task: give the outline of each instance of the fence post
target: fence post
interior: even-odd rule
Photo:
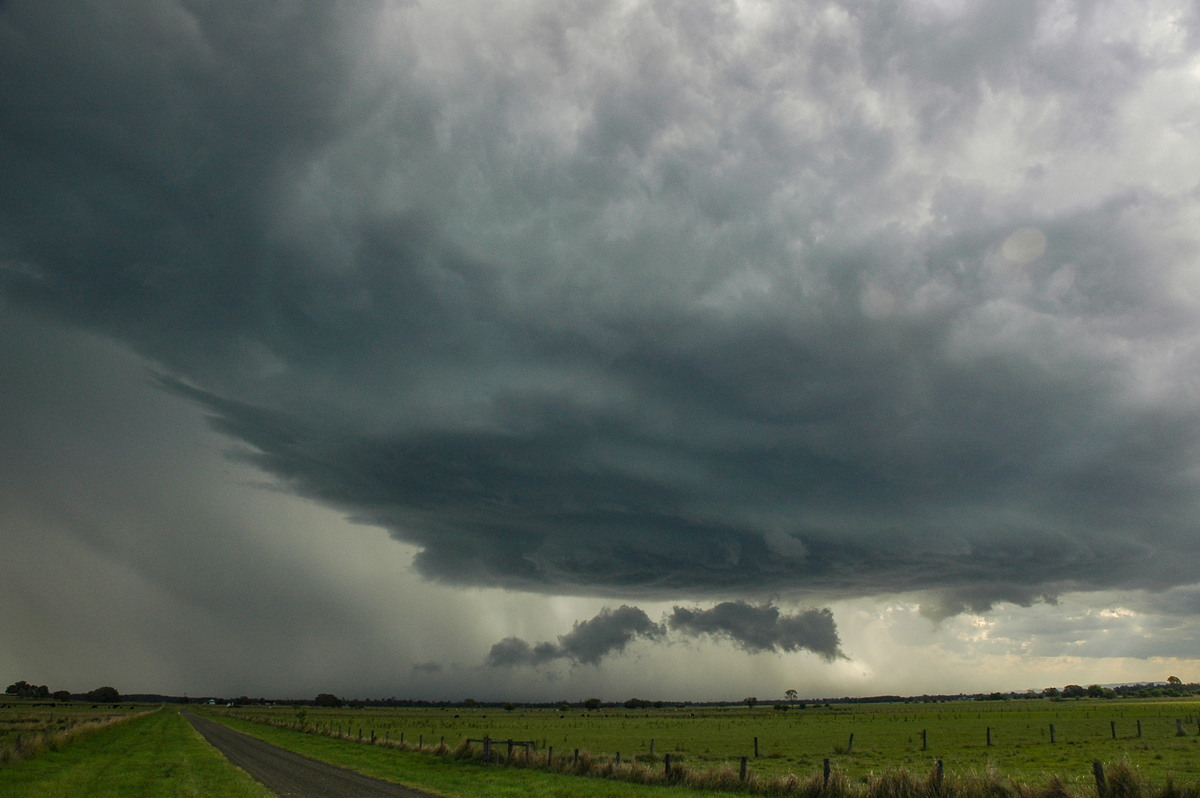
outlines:
[[[1142,726],[1141,721],[1139,718],[1137,721],[1137,736],[1140,738],[1142,735]]]
[[[756,735],[754,738],[754,757],[757,758],[759,757],[759,739]]]
[[[579,749],[575,747],[573,757],[573,764],[577,765],[579,760]]]
[[[852,753],[853,747],[854,737],[854,733],[850,733],[849,737],[847,749],[847,753]]]
[[[373,728],[370,733],[370,741],[372,745],[374,745],[376,741],[376,736],[375,731]]]
[[[553,746],[549,746],[547,756],[547,765],[553,765],[553,760],[554,750]]]
[[[922,732],[922,750],[927,750],[927,730],[923,729]]]
[[[944,764],[942,759],[936,760],[935,773],[935,783],[938,789],[940,789],[943,783],[944,775]]]
[[[1099,760],[1093,760],[1093,773],[1097,787],[1097,791],[1099,798],[1105,798],[1107,791],[1105,775],[1102,764]]]
[[[664,759],[664,774],[669,780],[671,773],[671,753],[666,753]]]
[[[655,742],[654,738],[650,739],[649,755],[652,757],[654,756]]]
[[[1051,744],[1055,743],[1055,727],[1053,723],[1049,724],[1050,740]]]
[[[747,757],[743,756],[740,758],[739,777],[740,781],[745,782],[747,778],[747,766],[748,762]]]
[[[483,756],[485,764],[490,763],[491,747],[491,742],[490,737],[486,736],[483,740]]]
[[[1117,738],[1115,726],[1115,721],[1110,721],[1110,726],[1111,736],[1114,740]]]
[[[615,754],[615,763],[618,767],[621,763],[621,760],[620,753],[618,750]]]
[[[823,785],[828,786],[831,774],[831,764],[829,758],[824,758],[823,763]]]
[[[991,734],[991,730],[990,726],[986,728],[986,745],[991,747],[992,743]]]
[[[1184,731],[1182,726],[1182,722],[1180,719],[1176,719],[1176,736],[1181,737],[1187,735]]]

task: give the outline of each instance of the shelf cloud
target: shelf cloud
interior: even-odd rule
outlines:
[[[117,342],[154,364],[154,385],[201,408],[232,444],[231,456],[253,464],[290,490],[416,547],[415,569],[442,584],[680,605],[662,624],[629,605],[587,621],[552,644],[507,639],[491,650],[490,664],[593,663],[641,636],[710,634],[749,651],[811,651],[829,661],[841,656],[835,624],[825,609],[786,614],[767,599],[817,606],[863,597],[919,593],[929,618],[1109,589],[1161,591],[1194,585],[1200,553],[1200,224],[1194,135],[1200,26],[1195,5],[1039,4],[682,3],[362,2],[197,3],[186,0],[53,1],[0,4],[0,295],[7,305]]]

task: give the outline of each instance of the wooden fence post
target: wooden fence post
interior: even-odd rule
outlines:
[[[746,781],[748,773],[747,767],[748,763],[748,758],[744,756],[740,757],[739,778],[742,782]]]
[[[654,756],[655,742],[654,738],[651,738],[649,750],[649,754],[652,758]]]
[[[927,750],[927,730],[922,729],[922,750]]]
[[[853,749],[854,737],[854,733],[850,733],[849,737],[847,749],[847,753],[852,753]]]
[[[1093,773],[1095,780],[1099,798],[1105,798],[1107,791],[1105,775],[1102,764],[1099,760],[1093,760]]]
[[[621,761],[620,752],[618,751],[616,752],[615,753],[615,764],[620,767]]]
[[[1142,737],[1142,724],[1140,718],[1137,721],[1137,735],[1139,738]]]
[[[829,758],[824,758],[823,765],[823,784],[827,787],[831,776],[831,764]]]
[[[664,771],[665,777],[669,779],[671,774],[671,754],[667,753],[664,757]]]
[[[1110,721],[1110,726],[1111,736],[1114,741],[1117,737],[1115,725],[1115,721]]]
[[[1056,738],[1055,727],[1053,723],[1049,724],[1050,740],[1051,744],[1055,743]]]
[[[990,726],[986,728],[986,745],[991,747],[992,743],[991,734],[991,730]]]
[[[759,757],[759,739],[756,735],[754,738],[754,757],[757,758]]]
[[[942,760],[938,759],[935,766],[935,783],[938,789],[942,787],[944,776],[944,764]]]

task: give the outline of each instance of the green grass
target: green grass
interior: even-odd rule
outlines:
[[[451,798],[560,798],[594,796],[598,798],[628,798],[634,796],[681,798],[679,788],[641,785],[499,766],[489,766],[421,753],[360,744],[350,741],[257,724],[209,712],[208,714],[236,729],[249,733],[268,742],[315,759]],[[727,798],[728,793],[698,790],[684,793],[689,798]]]
[[[0,795],[13,798],[77,798],[81,796],[100,798],[125,798],[145,796],[227,796],[231,798],[272,798],[273,794],[228,762],[199,736],[174,708],[163,710],[98,729],[75,739],[56,750],[47,751],[34,758],[13,762],[0,768]]]
[[[1042,783],[1054,776],[1069,784],[1090,784],[1092,760],[1128,763],[1152,783],[1200,780],[1200,701],[1150,700],[1015,701],[844,705],[775,711],[770,706],[641,710],[605,709],[598,712],[543,710],[370,708],[361,710],[281,707],[249,707],[217,711],[254,719],[304,725],[355,736],[362,735],[416,743],[422,736],[427,747],[442,741],[452,749],[464,738],[533,740],[542,753],[551,745],[560,756],[577,748],[596,757],[647,756],[653,740],[657,759],[668,753],[691,770],[737,766],[740,756],[750,757],[750,770],[763,777],[810,776],[821,771],[825,757],[852,781],[899,768],[924,775],[940,759],[948,772],[967,774],[997,771],[1009,777]],[[1182,722],[1185,736],[1176,736],[1176,718]],[[1055,742],[1050,742],[1050,724],[1055,726]],[[760,757],[753,757],[756,736]],[[1116,739],[1109,722],[1116,724]]]
[[[20,747],[39,746],[39,742],[62,736],[72,729],[93,724],[100,724],[146,711],[147,707],[127,704],[111,705],[97,705],[72,702],[38,701],[9,698],[0,704],[0,765],[18,756],[18,742]]]

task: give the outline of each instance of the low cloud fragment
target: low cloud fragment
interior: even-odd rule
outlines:
[[[544,642],[533,645],[517,637],[506,638],[493,646],[486,659],[486,665],[494,667],[539,666],[556,660],[565,659],[574,663],[596,665],[605,656],[623,651],[629,643],[640,637],[653,638],[663,634],[663,627],[651,621],[644,611],[636,607],[624,605],[615,610],[605,608],[593,618],[575,623],[571,632],[559,637],[557,643]]]
[[[516,637],[508,637],[493,645],[485,661],[488,667],[538,667],[560,659],[575,663],[596,665],[606,656],[619,653],[636,638],[662,638],[670,631],[685,636],[707,635],[726,638],[750,653],[810,651],[829,661],[845,657],[840,648],[840,640],[832,613],[829,609],[814,609],[788,614],[770,603],[756,605],[736,601],[721,603],[707,610],[677,606],[661,623],[654,623],[640,608],[624,605],[614,611],[605,608],[594,618],[576,623],[571,632],[558,638],[558,643],[541,642],[535,645]]]
[[[810,651],[829,661],[845,657],[840,648],[840,640],[832,612],[828,609],[811,609],[792,614],[784,614],[780,608],[771,604],[754,605],[740,601],[724,602],[706,610],[676,606],[665,623],[670,629],[694,635],[708,635],[727,638],[748,652],[794,651],[805,650]]]

